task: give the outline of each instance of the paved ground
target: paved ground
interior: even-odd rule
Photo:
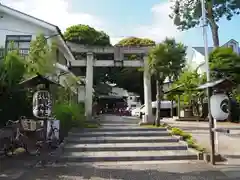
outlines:
[[[226,174],[230,176],[240,177],[240,142],[239,144],[240,138],[240,124],[224,122],[218,123],[217,122],[217,127],[221,128],[228,129],[230,130],[230,134],[220,133],[218,133],[218,141],[219,143],[217,147],[217,152],[227,158],[226,162],[221,163],[217,166],[216,167]],[[187,132],[191,133],[193,137],[201,146],[206,148],[206,149],[210,150],[209,130],[209,126],[208,122],[193,122],[175,121],[172,119],[164,119],[162,120],[172,126],[181,128],[182,129],[186,132]]]
[[[149,179],[154,180],[218,180],[239,180],[240,178],[237,173],[240,168],[236,169],[237,165],[230,167],[229,165],[227,171],[226,166],[215,168],[202,162],[197,161],[185,161],[181,163],[172,161],[170,162],[154,162],[146,164],[143,162],[137,162],[129,164],[116,162],[112,163],[106,163],[70,164],[51,164],[46,167],[36,167],[28,168],[31,166],[20,166],[13,171],[12,170],[13,175],[9,176],[0,173],[0,180],[4,179],[9,180],[13,179],[24,180],[85,180],[89,179],[96,180],[141,180],[145,180]],[[130,120],[132,119],[123,119],[123,121]],[[111,128],[111,124],[108,124],[109,128]],[[110,117],[114,119],[114,116]],[[4,170],[7,172],[7,169]],[[11,175],[11,173],[7,174]]]
[[[31,156],[19,155],[18,157],[10,158],[1,157],[0,160],[0,180],[5,179],[15,179],[23,175],[24,173],[28,171],[28,169],[34,167],[34,165],[38,162],[39,158],[37,157]]]
[[[228,177],[219,171],[203,163],[193,163],[175,163],[167,164],[167,163],[155,165],[151,164],[146,165],[142,164],[128,165],[120,165],[116,164],[108,165],[101,165],[87,164],[70,166],[56,167],[51,167],[45,168],[33,169],[29,171],[19,178],[23,180],[34,180],[32,179],[42,180],[99,180],[145,180],[149,179],[154,180],[238,180],[233,178]]]
[[[239,159],[239,165],[240,163],[240,142],[239,144],[240,136],[240,124],[230,123],[226,123],[222,122],[224,123],[218,123],[217,126],[226,129],[230,129],[230,134],[218,133],[218,143],[219,141],[218,148],[218,152],[223,155],[230,158],[235,159]],[[187,122],[175,121],[172,119],[164,119],[162,120],[172,126],[181,128],[182,129],[186,132],[190,132],[193,136],[201,146],[206,148],[206,149],[210,150],[209,130],[209,126],[208,122]]]

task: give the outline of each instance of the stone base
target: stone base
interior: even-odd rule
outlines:
[[[199,156],[199,160],[204,160],[206,162],[210,162],[211,160],[211,155],[208,153],[200,153]],[[222,156],[220,154],[216,154],[215,157],[215,161],[218,162],[223,162],[227,160]]]
[[[153,125],[153,122],[141,122],[143,121],[139,122],[139,125],[142,126],[149,125]]]
[[[141,122],[139,123],[140,127],[142,125],[153,125],[154,122],[152,117],[148,116],[149,115],[144,115]]]

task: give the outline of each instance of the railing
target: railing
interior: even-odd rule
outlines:
[[[27,57],[29,53],[29,49],[25,48],[20,48],[22,49],[18,49],[19,53],[19,55],[23,57],[23,58]],[[1,59],[4,58],[5,52],[6,54],[6,49],[4,48],[0,48],[0,57]],[[13,50],[11,49],[7,49],[7,52]]]

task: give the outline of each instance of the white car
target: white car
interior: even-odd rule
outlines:
[[[131,110],[131,116],[140,117],[140,110],[142,106],[140,107],[136,107],[136,108]]]
[[[161,109],[171,109],[171,101],[165,100],[163,101],[161,101]],[[142,117],[145,113],[146,109],[144,104],[142,107],[141,105],[140,112],[140,118],[142,118]],[[152,104],[152,108],[157,108],[157,101],[153,101]],[[176,108],[177,106],[176,102],[174,100],[173,104],[173,108]]]
[[[161,109],[171,109],[171,104],[172,106],[171,101],[165,100],[163,101],[161,101]],[[152,102],[152,108],[157,108],[157,101],[153,101],[155,102]],[[173,108],[177,107],[177,105],[175,101],[173,101]]]

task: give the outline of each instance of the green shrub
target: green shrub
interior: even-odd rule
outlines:
[[[189,133],[184,132],[182,129],[174,127],[171,126],[166,123],[161,124],[161,127],[164,127],[171,131],[171,134],[174,135],[180,136],[184,139],[183,140],[187,142],[188,146],[188,147],[193,148],[201,152],[206,152],[206,149],[199,146],[193,138],[191,134]],[[150,125],[146,125],[146,127],[154,127],[156,126]]]
[[[177,128],[172,128],[171,130],[173,135],[177,135],[182,136],[183,132],[181,129]]]
[[[198,146],[197,150],[201,152],[207,152],[207,149],[202,147]]]
[[[183,132],[182,135],[184,141],[188,139],[192,139],[192,135],[188,133]]]
[[[84,111],[84,106],[81,104],[74,103],[70,103],[64,102],[66,103],[58,103],[54,104],[53,109],[53,115],[57,118],[55,119],[60,120],[60,133],[61,137],[65,136],[71,128],[76,127],[84,127],[85,120]]]
[[[186,141],[189,147],[194,148],[196,147],[196,142],[191,138],[189,139],[186,140]]]

